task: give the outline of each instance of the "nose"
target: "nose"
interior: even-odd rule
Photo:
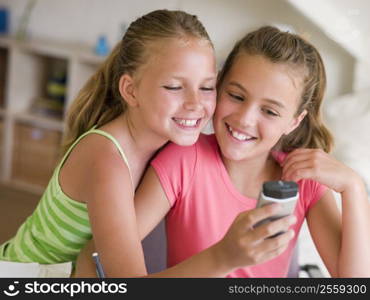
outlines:
[[[201,98],[199,94],[198,96],[198,93],[193,91],[189,91],[185,96],[186,98],[184,102],[183,107],[187,110],[191,111],[195,111],[201,109],[202,107]]]
[[[258,117],[258,112],[257,107],[256,107],[251,103],[245,103],[245,105],[240,109],[239,114],[239,118],[240,125],[247,127],[249,126],[253,126],[256,124]]]

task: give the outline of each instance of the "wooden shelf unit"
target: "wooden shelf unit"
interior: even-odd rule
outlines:
[[[92,46],[73,43],[64,43],[45,40],[35,40],[19,41],[11,37],[0,36],[0,182],[36,193],[41,193],[46,186],[58,160],[64,126],[65,114],[71,103],[88,78],[95,72],[105,58],[94,54]],[[64,67],[66,72],[65,97],[60,116],[50,115],[33,109],[36,99],[45,98],[47,81],[50,77],[50,67],[56,64]]]

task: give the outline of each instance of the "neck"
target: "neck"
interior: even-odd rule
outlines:
[[[143,126],[143,122],[139,120],[136,120],[135,116],[130,115],[128,111],[127,113],[122,116],[123,122],[127,130],[126,135],[133,152],[138,159],[143,160],[148,159],[153,156],[154,153],[166,143],[169,141],[153,133],[150,129]]]
[[[128,113],[130,112],[125,112],[107,125],[107,129],[113,133],[117,137],[119,142],[127,157],[130,167],[131,173],[135,187],[137,186],[149,161],[159,148],[160,148],[168,141],[154,134],[150,129],[140,125],[142,123],[135,120],[135,118]]]
[[[265,155],[240,161],[234,161],[222,156],[222,160],[234,186],[244,195],[248,197],[256,199],[258,196],[262,186],[263,182],[267,181],[276,180],[280,179],[281,175],[281,167],[277,163],[270,155],[269,152]]]

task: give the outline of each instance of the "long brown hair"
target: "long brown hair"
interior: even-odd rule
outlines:
[[[260,55],[268,59],[274,63],[285,63],[297,70],[301,71],[303,89],[296,116],[300,115],[305,110],[307,110],[307,114],[298,127],[288,135],[282,137],[278,145],[281,150],[287,152],[297,148],[320,148],[329,153],[333,145],[333,138],[330,132],[323,123],[321,113],[321,107],[326,86],[326,75],[324,65],[321,56],[315,47],[298,35],[281,31],[277,28],[270,26],[265,26],[248,34],[236,43],[219,74],[217,86],[219,88],[233,64],[238,55],[244,53],[252,55]]]
[[[67,126],[63,141],[63,152],[64,154],[78,137],[95,125],[101,126],[116,118],[125,111],[127,107],[120,94],[119,89],[119,80],[123,74],[128,74],[132,77],[142,65],[146,63],[150,55],[149,46],[156,41],[168,38],[184,38],[189,36],[206,40],[213,46],[207,32],[204,27],[195,15],[191,15],[182,11],[156,10],[141,17],[131,23],[122,39],[115,47],[110,54],[97,71],[86,83],[80,91],[71,106],[67,118]]]

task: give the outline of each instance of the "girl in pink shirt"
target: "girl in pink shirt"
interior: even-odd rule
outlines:
[[[314,242],[328,270],[333,277],[370,277],[370,211],[364,184],[358,174],[329,155],[332,144],[332,137],[322,122],[320,111],[326,82],[324,65],[317,50],[299,36],[281,31],[272,27],[263,27],[247,35],[237,43],[227,59],[218,79],[218,100],[213,122],[215,135],[202,135],[195,145],[186,147],[169,144],[152,162],[136,194],[135,203],[140,234],[144,236],[166,215],[169,270],[178,275],[190,276],[184,271],[189,264],[194,266],[192,276],[269,277],[286,277],[291,256],[302,222],[306,218]],[[254,209],[263,181],[282,180],[296,181],[299,185],[300,196],[294,215],[254,228],[255,224],[277,208],[269,207]],[[342,216],[338,210],[331,189],[340,193],[342,198]],[[272,239],[265,239],[282,230],[287,232]]]
[[[149,277],[286,277],[292,253],[302,222],[306,218],[312,236],[318,250],[332,277],[353,277],[370,276],[370,211],[363,181],[354,171],[331,157],[328,153],[332,146],[332,137],[322,122],[320,113],[326,82],[324,66],[317,50],[300,36],[280,31],[273,27],[263,27],[248,34],[235,45],[218,77],[218,95],[216,111],[213,120],[215,135],[202,135],[193,146],[182,147],[170,143],[153,160],[136,192],[135,203],[138,232],[141,238],[145,237],[166,214],[169,268]],[[257,222],[275,214],[279,209],[279,205],[270,205],[260,208],[254,207],[264,181],[285,180],[298,182],[300,196],[294,214],[254,228]],[[331,189],[342,195],[342,216],[338,210]],[[142,267],[142,261],[126,255],[124,259],[132,266],[136,264],[138,269]],[[273,238],[267,238],[282,231],[286,232]],[[174,93],[184,88],[179,85]]]

